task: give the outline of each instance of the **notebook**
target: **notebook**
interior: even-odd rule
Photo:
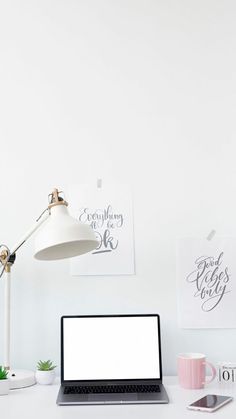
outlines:
[[[152,403],[168,403],[168,397],[162,382],[162,371],[160,329],[160,319],[158,314],[147,314],[123,315],[69,316],[62,316],[61,321],[61,384],[57,399],[57,405],[125,404]]]

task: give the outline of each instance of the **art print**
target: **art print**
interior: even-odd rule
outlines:
[[[235,285],[236,267],[234,252],[236,240],[229,238],[214,239],[211,241],[200,239],[183,239],[179,241],[177,252],[177,283],[180,326],[188,328],[225,328],[236,327],[236,307],[235,303],[236,289]]]
[[[125,187],[118,185],[107,187],[98,188],[87,185],[71,186],[70,193],[71,210],[74,216],[82,223],[86,223],[92,227],[98,241],[98,245],[96,249],[90,253],[71,260],[71,275],[122,275],[134,273],[134,255],[133,232],[132,203],[130,192]]]

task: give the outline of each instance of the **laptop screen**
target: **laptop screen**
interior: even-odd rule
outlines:
[[[161,379],[161,373],[160,358],[159,317],[156,315],[139,315],[135,316],[128,316],[62,317],[62,381],[98,380],[147,379]]]

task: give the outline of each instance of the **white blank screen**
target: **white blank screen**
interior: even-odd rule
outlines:
[[[64,318],[64,380],[96,380],[160,378],[158,327],[156,316],[144,317],[108,317],[86,318]]]

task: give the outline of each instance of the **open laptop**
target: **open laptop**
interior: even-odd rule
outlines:
[[[57,405],[115,404],[162,403],[168,403],[168,397],[163,385],[162,380],[161,346],[160,339],[160,322],[159,315],[155,314],[138,315],[82,316],[62,316],[61,321],[61,385],[57,399]]]

